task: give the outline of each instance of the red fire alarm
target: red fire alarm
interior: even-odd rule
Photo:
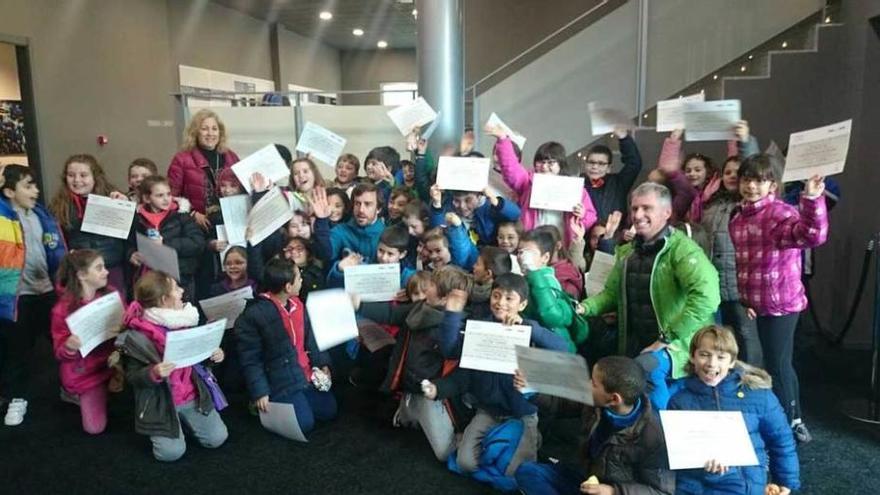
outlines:
[[[97,138],[97,143],[99,146],[103,146],[107,144],[108,144],[109,140],[107,136],[105,135],[98,135]]]

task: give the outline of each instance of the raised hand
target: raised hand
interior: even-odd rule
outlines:
[[[583,240],[585,235],[586,231],[582,222],[580,218],[574,215],[569,218],[569,227],[572,234],[573,240]]]
[[[744,120],[740,120],[735,124],[733,129],[736,137],[738,141],[745,142],[749,140],[750,131],[749,127],[748,122]]]
[[[429,193],[431,200],[433,208],[440,208],[442,205],[442,191],[439,186],[435,183],[430,188]]]
[[[613,132],[615,136],[619,139],[623,139],[626,138],[629,132],[627,127],[622,125],[616,125],[614,128]]]
[[[258,172],[254,172],[249,179],[253,192],[257,193],[267,191],[272,185],[270,181],[262,174]]]
[[[825,188],[824,177],[817,175],[815,175],[806,182],[804,191],[804,195],[808,198],[815,199],[821,196],[824,192]]]
[[[447,295],[445,309],[452,312],[459,312],[463,311],[467,303],[468,298],[468,294],[466,291],[459,289],[454,289]]]
[[[491,187],[487,185],[482,191],[485,196],[492,206],[497,206],[499,203],[499,197]]]
[[[501,126],[495,125],[491,125],[487,123],[484,128],[485,133],[492,136],[496,137],[498,139],[503,139],[507,137],[507,134]]]
[[[669,137],[673,140],[678,141],[680,141],[685,130],[681,129],[675,129],[671,132]]]
[[[462,221],[460,217],[456,214],[451,212],[447,212],[445,218],[446,224],[452,226],[457,227],[462,225]]]
[[[312,211],[316,218],[328,218],[330,215],[330,207],[327,198],[326,190],[322,187],[316,185],[311,192],[311,201]]]
[[[622,212],[614,210],[608,217],[606,221],[606,230],[604,236],[607,240],[613,238],[616,231],[619,227],[622,219]]]

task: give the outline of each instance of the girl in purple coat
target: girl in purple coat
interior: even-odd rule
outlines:
[[[83,341],[71,332],[65,320],[71,313],[114,290],[107,285],[109,273],[99,252],[88,248],[69,252],[63,260],[57,277],[61,294],[51,313],[51,333],[55,357],[59,362],[59,371],[62,389],[62,399],[80,404],[83,430],[91,434],[98,434],[104,431],[107,421],[107,386],[112,374],[108,359],[113,351],[112,339],[104,342],[84,356],[81,351]],[[113,334],[118,333],[119,328],[112,328]]]
[[[765,366],[772,378],[774,391],[782,404],[798,442],[808,442],[811,437],[801,418],[798,379],[792,364],[793,342],[799,314],[808,306],[804,287],[801,281],[801,250],[816,247],[824,243],[828,232],[828,216],[823,194],[824,186],[823,177],[814,176],[806,182],[799,209],[787,204],[775,196],[778,182],[770,157],[763,154],[750,157],[744,161],[738,172],[739,190],[743,200],[729,224],[729,230],[736,253],[737,288],[749,318],[756,320],[759,337],[763,349]]]

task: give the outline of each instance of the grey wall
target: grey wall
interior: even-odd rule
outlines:
[[[312,39],[304,37],[279,26],[279,56],[281,80],[284,86],[279,90],[287,90],[286,84],[294,84],[326,90],[335,90],[342,89],[342,76],[339,51]]]
[[[387,82],[400,82],[417,81],[418,75],[415,50],[409,49],[387,49],[368,51],[342,51],[340,59],[340,63],[342,70],[342,89],[353,90],[380,89],[380,83]],[[380,96],[376,94],[365,94],[363,95],[347,95],[342,98],[343,105],[374,105],[380,103]]]
[[[197,1],[166,0],[171,52],[171,63],[175,69],[180,64],[273,80],[269,42],[270,31],[269,24],[245,15],[238,11],[214,4],[203,0]]]
[[[54,194],[60,183],[61,168],[67,156],[74,153],[93,153],[104,164],[112,181],[122,187],[127,162],[138,156],[146,156],[167,164],[177,144],[174,128],[147,126],[147,120],[174,120],[174,104],[169,95],[176,88],[172,77],[166,3],[153,1],[123,1],[58,2],[50,0],[10,0],[5,2],[0,20],[0,33],[28,38],[33,75],[44,189],[48,197]],[[101,149],[96,143],[97,134],[108,134],[111,143]]]

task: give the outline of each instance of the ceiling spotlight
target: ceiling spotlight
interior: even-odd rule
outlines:
[[[353,35],[358,36],[363,36],[364,34],[364,30],[359,28],[355,28],[352,32]]]
[[[377,47],[380,48],[387,48],[388,44],[386,41],[382,40],[381,40],[377,42]]]
[[[743,64],[740,68],[741,73],[742,72],[745,72],[747,69],[748,68],[744,65]]]
[[[754,56],[750,54],[748,57],[749,60],[751,60],[755,57]]]
[[[319,13],[319,18],[322,20],[330,20],[333,18],[333,14],[331,12],[327,11],[323,11]]]
[[[412,16],[415,18],[419,17],[418,16],[418,11],[417,9],[413,9],[412,12]]]
[[[714,75],[713,76],[713,80],[717,80],[718,79],[718,75],[716,74]]]
[[[643,116],[643,118],[647,119],[648,118],[648,114],[646,112]]]
[[[787,48],[788,44],[787,41],[783,41],[781,46],[783,47],[781,48]]]
[[[832,20],[830,16],[827,16],[825,19],[825,23],[828,24],[826,23],[831,23],[831,19]]]

